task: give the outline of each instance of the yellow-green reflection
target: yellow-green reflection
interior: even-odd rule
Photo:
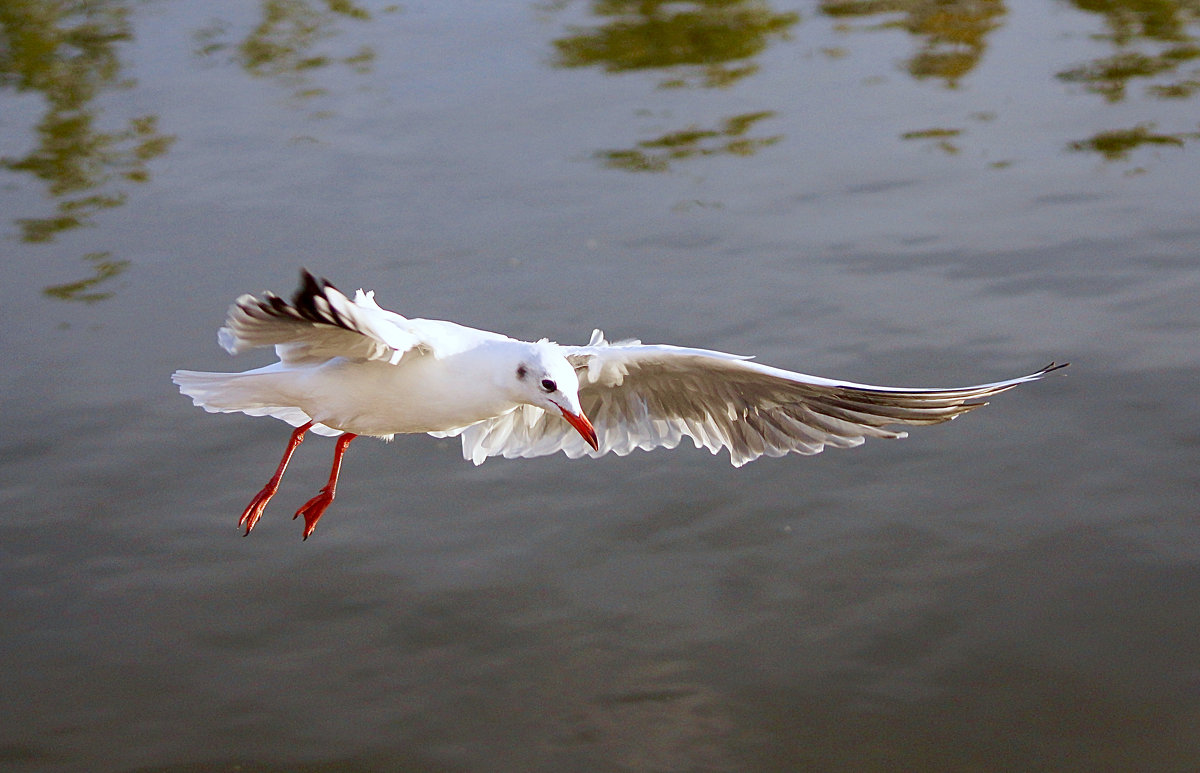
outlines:
[[[1188,25],[1194,23],[1200,14],[1200,4],[1192,0],[1072,0],[1071,4],[1081,11],[1103,15],[1109,30],[1109,38],[1118,45],[1125,45],[1142,38],[1164,41],[1179,41],[1192,39],[1186,29]]]
[[[785,39],[789,29],[799,21],[799,14],[777,12],[763,0],[593,0],[590,10],[602,23],[590,28],[572,27],[568,36],[555,40],[558,67],[599,67],[609,72],[652,71],[665,73],[658,85],[664,88],[698,87],[726,89],[758,71],[758,64],[752,60],[774,39]],[[715,128],[689,127],[660,134],[654,138],[637,142],[633,148],[604,150],[597,153],[607,167],[632,171],[666,172],[673,162],[691,158],[718,155],[748,156],[781,140],[782,136],[747,137],[752,125],[775,114],[771,110],[737,115],[721,120]]]
[[[1134,51],[1124,51],[1059,73],[1058,77],[1065,81],[1083,83],[1088,90],[1104,96],[1110,103],[1124,99],[1129,82],[1138,78],[1149,78],[1164,73],[1174,73],[1183,62],[1200,58],[1200,48],[1191,44],[1171,47],[1152,55]],[[1193,80],[1186,80],[1182,83],[1148,87],[1147,93],[1153,96],[1180,96]]]
[[[84,279],[45,288],[43,292],[48,296],[57,299],[90,303],[107,299],[113,295],[113,291],[97,291],[97,286],[121,274],[128,266],[128,260],[114,260],[109,252],[95,252],[85,256],[84,261],[90,265],[92,275]]]
[[[1162,134],[1153,131],[1153,124],[1143,124],[1130,129],[1116,130],[1100,132],[1087,140],[1070,143],[1071,150],[1098,152],[1108,160],[1125,160],[1133,150],[1143,146],[1171,146],[1182,147],[1186,139],[1196,139],[1200,133]]]
[[[949,154],[957,154],[961,149],[950,140],[963,134],[963,130],[955,128],[932,128],[923,130],[905,132],[900,136],[904,140],[933,140],[937,148]]]
[[[104,89],[127,88],[133,83],[121,78],[117,46],[132,38],[125,2],[56,2],[52,0],[5,0],[0,3],[0,87],[41,94],[46,110],[36,126],[36,145],[25,157],[0,157],[0,167],[13,172],[29,174],[44,183],[50,196],[56,200],[56,211],[52,216],[15,219],[24,242],[50,242],[63,231],[91,224],[98,212],[122,205],[126,196],[119,186],[120,182],[145,182],[149,177],[148,161],[166,152],[174,138],[159,132],[155,115],[130,118],[124,128],[114,131],[99,129],[99,111],[90,104]]]
[[[1200,18],[1200,0],[1071,0],[1078,10],[1102,16],[1108,33],[1097,37],[1110,41],[1116,51],[1111,54],[1060,72],[1057,77],[1066,82],[1075,83],[1113,103],[1126,100],[1135,81],[1145,84],[1142,94],[1153,99],[1175,100],[1190,98],[1200,87],[1200,47],[1192,31]],[[1125,160],[1138,146],[1180,146],[1196,137],[1195,132],[1155,133],[1152,124],[1144,123],[1131,128],[1100,131],[1088,139],[1069,143],[1070,150],[1098,153],[1108,161]]]
[[[573,29],[570,36],[555,41],[559,56],[558,63],[565,67],[600,66],[612,72],[674,68],[694,69],[702,86],[725,87],[757,71],[757,65],[748,60],[762,51],[771,37],[784,35],[800,18],[796,13],[776,13],[762,0],[694,0],[690,2],[676,2],[672,0],[596,0],[592,5],[592,13],[608,21],[592,29]],[[663,81],[666,86],[687,85],[693,74],[689,73]]]
[[[947,86],[953,87],[977,65],[986,49],[986,35],[999,26],[1006,11],[1004,0],[822,0],[819,10],[826,15],[841,20],[872,18],[879,16],[894,17],[877,22],[873,27],[879,29],[899,28],[922,40],[920,50],[907,60],[906,69],[915,78],[935,77],[944,80]]]
[[[218,19],[195,34],[198,52],[205,57],[232,50],[234,60],[251,75],[279,79],[291,86],[293,97],[307,99],[327,93],[322,88],[310,86],[307,77],[311,72],[333,65],[342,65],[357,73],[369,72],[375,58],[374,49],[363,45],[353,52],[335,56],[318,50],[318,45],[336,35],[336,24],[342,19],[366,21],[372,18],[366,9],[348,0],[325,0],[321,3],[304,0],[262,0],[260,5],[261,19],[238,43],[229,42],[229,25]]]
[[[738,155],[750,155],[760,148],[780,141],[782,136],[751,138],[744,136],[754,123],[775,114],[768,111],[735,116],[724,120],[719,128],[710,130],[691,128],[666,134],[656,139],[639,142],[633,150],[609,150],[598,153],[608,167],[636,171],[662,172],[669,169],[671,161],[700,156],[708,156],[721,154]]]

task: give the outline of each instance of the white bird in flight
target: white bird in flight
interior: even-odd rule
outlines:
[[[570,458],[676,447],[684,436],[715,454],[725,447],[735,467],[765,455],[816,454],[826,447],[857,447],[866,437],[901,438],[908,434],[888,427],[942,423],[985,404],[978,401],[1066,366],[1052,364],[1034,373],[1005,381],[953,389],[917,389],[873,386],[816,377],[750,362],[746,357],[708,350],[626,341],[609,343],[597,329],[586,346],[563,346],[544,340],[531,343],[445,321],[407,318],[376,305],[373,292],[358,291],[353,301],[323,279],[302,270],[301,285],[290,303],[272,293],[238,297],[217,337],[231,355],[250,348],[274,346],[279,362],[242,373],[174,372],[173,382],[206,411],[277,417],[295,428],[275,474],[244,510],[238,523],[249,535],[276,491],[290,459],[307,432],[338,437],[329,482],[292,517],[304,516],[306,540],[334,498],[343,455],[351,441],[361,434],[390,440],[396,434],[425,433],[438,437],[461,437],[464,457],[480,465],[488,456],[535,457],[562,451]]]

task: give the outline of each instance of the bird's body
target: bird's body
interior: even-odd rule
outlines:
[[[252,347],[275,346],[280,362],[244,373],[175,372],[173,381],[207,411],[274,416],[298,428],[274,477],[244,512],[241,521],[248,534],[278,486],[287,462],[307,431],[340,437],[329,484],[296,514],[305,516],[307,537],[333,497],[343,452],[353,437],[418,433],[461,437],[465,457],[479,464],[489,456],[532,457],[561,451],[572,457],[676,446],[684,436],[714,453],[725,447],[736,467],[763,455],[814,454],[827,446],[852,447],[869,437],[897,438],[907,434],[889,427],[898,424],[931,424],[944,422],[983,404],[978,400],[1041,377],[1058,365],[1012,380],[955,389],[914,389],[870,386],[815,377],[749,362],[748,358],[712,351],[627,341],[611,344],[596,330],[587,346],[561,346],[543,340],[531,343],[445,321],[409,319],[376,306],[373,295],[360,290],[353,301],[324,280],[302,272],[302,285],[291,304],[272,294],[239,297],[218,337],[230,354]]]
[[[314,432],[333,435],[343,432],[391,439],[393,435],[445,431],[483,420],[515,408],[515,403],[504,391],[476,389],[477,385],[489,383],[496,368],[504,366],[505,375],[509,372],[506,361],[511,359],[514,372],[519,358],[530,345],[514,340],[484,338],[475,346],[439,359],[429,356],[417,356],[401,368],[384,361],[335,358],[313,365],[290,366],[280,363],[238,374],[219,374],[220,394],[213,394],[202,404],[223,411],[267,410],[273,416],[275,407],[292,408],[315,422]],[[180,382],[186,387],[186,374]],[[278,416],[288,421],[288,414]]]

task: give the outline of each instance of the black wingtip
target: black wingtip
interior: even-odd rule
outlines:
[[[1059,364],[1052,362],[1040,371],[1041,376],[1067,367],[1071,364],[1068,362]]]
[[[318,324],[331,324],[353,330],[354,326],[331,304],[327,294],[329,290],[341,295],[340,291],[327,280],[311,273],[305,268],[301,268],[301,284],[293,296],[292,306],[302,318]]]
[[[327,279],[315,275],[303,266],[300,270],[300,286],[295,293],[293,301],[296,305],[300,305],[299,303],[302,298],[310,298],[315,295],[321,295],[326,288],[337,289]]]

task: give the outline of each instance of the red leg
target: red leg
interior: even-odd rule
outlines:
[[[303,515],[305,522],[305,528],[303,534],[305,541],[311,535],[318,521],[334,499],[343,456],[349,444],[357,435],[350,433],[345,433],[339,437],[336,445],[330,477],[326,486],[322,488],[318,494],[303,505],[296,513],[293,518]]]
[[[304,435],[314,423],[310,421],[296,429],[293,433],[283,457],[274,475],[266,485],[253,499],[244,511],[238,523],[239,527],[245,526],[245,535],[249,534],[262,514],[269,501],[277,491],[282,477],[290,459],[298,446],[303,442]]]

